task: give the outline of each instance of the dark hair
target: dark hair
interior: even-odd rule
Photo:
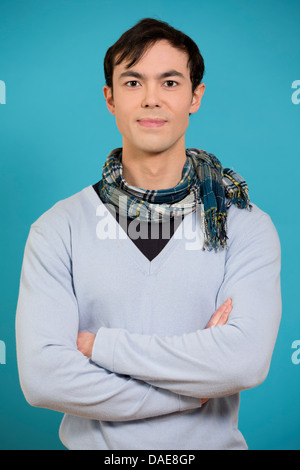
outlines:
[[[107,50],[104,61],[104,69],[106,84],[113,89],[113,83],[112,79],[114,66],[119,64],[125,60],[129,61],[127,68],[132,67],[141,57],[147,49],[159,40],[167,40],[173,47],[181,50],[187,53],[188,57],[188,66],[190,70],[190,76],[192,84],[192,92],[200,84],[203,77],[205,68],[203,58],[196,43],[188,36],[172,27],[167,23],[150,18],[146,18],[139,21],[135,26],[128,30]]]

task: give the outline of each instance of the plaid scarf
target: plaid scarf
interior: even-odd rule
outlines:
[[[157,222],[166,220],[172,217],[183,216],[195,211],[200,204],[201,211],[202,228],[204,235],[204,249],[217,251],[227,246],[226,224],[227,220],[227,211],[232,203],[239,208],[252,210],[248,195],[248,188],[246,183],[237,173],[227,168],[223,168],[220,162],[214,155],[201,150],[191,148],[186,150],[186,162],[184,166],[181,179],[175,187],[169,189],[155,190],[148,190],[129,185],[122,176],[122,148],[117,148],[110,153],[103,167],[102,179],[99,184],[99,195],[104,203],[113,204],[119,214],[142,221],[150,221]]]

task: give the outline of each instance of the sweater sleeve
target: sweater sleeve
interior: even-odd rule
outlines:
[[[243,216],[231,224],[231,234],[226,258],[225,275],[216,300],[216,307],[220,306],[228,297],[232,299],[233,309],[226,325],[200,330],[180,336],[162,337],[155,335],[130,334],[127,330],[101,328],[97,334],[92,356],[93,360],[112,371],[127,374],[156,386],[189,396],[213,398],[233,394],[260,384],[267,377],[281,317],[280,258],[280,244],[277,232],[269,216],[262,211],[257,215]]]
[[[110,421],[126,421],[146,418],[201,407],[200,399],[193,399],[173,393],[132,378],[110,372],[92,362],[77,350],[76,342],[78,333],[79,319],[78,306],[72,283],[71,257],[65,240],[56,233],[47,234],[47,230],[33,224],[26,245],[22,269],[16,319],[17,357],[21,387],[28,402],[33,406],[47,408],[85,418]]]

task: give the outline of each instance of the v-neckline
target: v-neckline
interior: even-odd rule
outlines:
[[[87,189],[92,197],[93,203],[96,203],[96,210],[99,206],[103,206],[106,212],[108,213],[109,223],[115,224],[117,236],[116,239],[120,247],[126,247],[130,256],[141,270],[147,275],[155,274],[161,267],[164,262],[183,237],[183,234],[190,230],[193,219],[193,213],[186,215],[174,231],[168,242],[156,256],[150,261],[136,245],[132,239],[128,235],[122,226],[105,206],[105,205],[95,191],[92,185],[87,188]]]

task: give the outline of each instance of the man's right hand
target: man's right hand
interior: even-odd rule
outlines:
[[[213,326],[221,325],[225,325],[227,323],[229,315],[232,310],[232,301],[231,299],[227,299],[214,313],[211,318],[205,329],[209,328]],[[202,405],[207,402],[210,398],[205,398],[200,400]]]

